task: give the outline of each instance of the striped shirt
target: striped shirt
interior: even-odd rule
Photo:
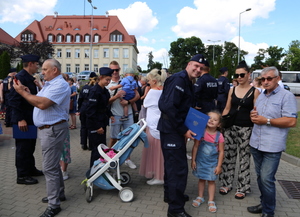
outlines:
[[[63,78],[61,74],[50,81],[46,81],[45,84],[41,90],[37,95],[38,96],[48,98],[55,103],[46,109],[42,110],[36,107],[34,108],[33,115],[33,119],[35,126],[40,127],[44,125],[51,125],[60,121],[64,120],[68,120],[69,113],[70,95],[70,88],[68,84]]]
[[[258,114],[265,117],[269,119],[274,119],[284,117],[290,117],[297,118],[297,104],[295,96],[290,92],[278,86],[273,92],[268,95],[267,96],[266,91],[262,92],[257,99],[255,104]],[[271,126],[254,124],[250,141],[250,146],[264,152],[269,152],[274,153],[284,151],[286,147],[286,139],[288,134],[289,128],[282,128]]]

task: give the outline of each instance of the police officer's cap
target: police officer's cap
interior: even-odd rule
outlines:
[[[91,72],[89,77],[92,78],[97,77],[96,73],[95,72]]]
[[[210,65],[208,61],[206,60],[204,60],[203,63],[206,67],[210,67]]]
[[[205,60],[205,57],[201,54],[197,54],[193,56],[190,60],[191,61],[195,61],[199,63],[204,64],[208,61]]]
[[[219,69],[220,73],[223,74],[227,71],[228,71],[228,68],[226,67],[221,67],[223,68]]]
[[[39,62],[40,57],[36,55],[30,54],[26,54],[28,55],[21,56],[21,58],[23,62],[23,63],[30,62]]]
[[[10,73],[13,72],[17,72],[17,69],[15,68],[11,68],[9,71]]]
[[[113,72],[113,70],[108,67],[101,67],[100,70],[100,75],[111,76]]]

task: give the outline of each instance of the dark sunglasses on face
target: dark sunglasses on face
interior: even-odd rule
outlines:
[[[113,71],[119,72],[120,69],[113,69]]]
[[[275,76],[273,77],[266,77],[268,78],[261,77],[260,81],[261,80],[263,83],[265,80],[270,81],[271,81],[275,78],[279,76]]]
[[[246,74],[247,73],[242,73],[238,74],[234,74],[234,77],[237,78],[239,77],[244,78]]]

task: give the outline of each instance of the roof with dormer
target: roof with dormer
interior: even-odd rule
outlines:
[[[0,29],[0,43],[10,45],[14,45],[18,42],[16,40],[5,31],[1,28]]]
[[[54,16],[46,16],[40,21],[35,20],[28,26],[19,34],[17,35],[15,39],[20,42],[23,33],[30,33],[34,34],[34,39],[40,42],[47,40],[49,33],[55,36],[60,35],[66,36],[68,34],[74,36],[78,34],[82,36],[89,35],[91,34],[91,25],[93,29],[92,33],[93,35],[98,34],[100,37],[99,43],[121,43],[132,44],[136,45],[136,39],[134,35],[129,35],[121,22],[117,16],[85,15],[79,15],[63,16],[58,15]],[[114,42],[110,41],[110,33],[117,34],[122,34],[123,38],[121,42]],[[61,44],[61,43],[54,41],[53,40],[52,44]],[[82,41],[81,43],[86,44]]]

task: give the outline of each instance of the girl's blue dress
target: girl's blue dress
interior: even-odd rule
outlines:
[[[220,134],[218,130],[216,136],[214,143],[208,142],[202,139],[202,140],[198,148],[197,154],[196,157],[196,170],[193,170],[193,175],[194,175],[198,178],[203,180],[214,181],[217,179],[217,175],[215,173],[215,169],[218,163],[219,152],[218,151],[218,142]]]

